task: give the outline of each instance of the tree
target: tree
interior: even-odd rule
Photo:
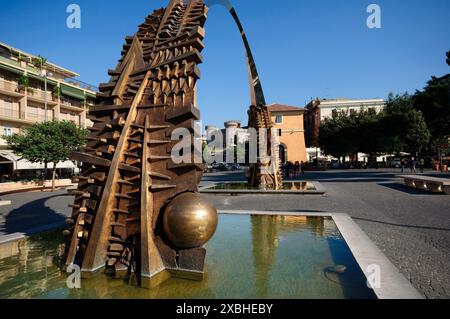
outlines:
[[[372,156],[389,153],[398,153],[402,151],[408,151],[412,153],[419,153],[422,147],[428,146],[430,138],[430,133],[422,113],[414,109],[412,105],[412,97],[406,93],[402,95],[396,95],[390,94],[387,102],[387,106],[385,111],[378,114],[372,110],[350,113],[349,115],[345,113],[338,113],[337,116],[325,120],[321,127],[319,134],[319,142],[325,153],[338,158],[342,156],[363,152]]]
[[[328,154],[338,158],[354,153],[357,144],[359,143],[354,141],[358,136],[354,129],[352,122],[354,123],[354,118],[351,118],[343,113],[338,113],[337,115],[331,118],[327,118],[321,125],[319,133],[319,144],[325,154]]]
[[[85,143],[88,134],[87,130],[81,129],[71,122],[65,121],[53,121],[49,122],[38,123],[24,130],[23,133],[3,137],[7,142],[10,148],[17,154],[23,158],[33,163],[37,163],[44,164],[46,168],[49,163],[53,163],[52,172],[52,191],[55,190],[56,165],[60,162],[68,160],[72,152],[81,150]]]
[[[414,108],[422,112],[432,135],[435,140],[444,140],[450,138],[450,74],[441,78],[432,77],[432,79],[428,82],[426,87],[421,91],[417,91],[413,99],[413,104]]]
[[[387,103],[386,111],[382,120],[383,122],[382,126],[387,136],[387,141],[386,146],[398,152],[401,150],[406,150],[412,153],[418,154],[422,148],[427,146],[430,140],[431,135],[422,112],[415,109],[413,103],[414,97],[405,92],[403,95],[396,95],[390,94]]]
[[[413,99],[413,104],[414,108],[420,111],[423,115],[431,134],[430,144],[429,145],[431,150],[433,150],[439,159],[442,166],[442,157],[444,153],[448,153],[450,146],[450,73],[444,76],[439,78],[433,76],[422,91],[417,91]],[[446,54],[446,62],[450,67],[450,50]]]

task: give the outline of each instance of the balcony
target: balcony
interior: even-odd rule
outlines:
[[[61,102],[60,106],[62,110],[63,109],[79,113],[84,111],[84,101],[76,101],[71,99],[69,100],[65,98],[63,98],[62,100],[61,98]]]
[[[17,98],[22,98],[24,95],[24,93],[21,93],[19,89],[19,87],[17,83],[0,79],[0,94],[1,94]]]
[[[29,112],[27,114],[27,121],[35,123],[39,122],[44,122],[45,120],[45,116],[43,115],[33,113]],[[51,115],[49,115],[48,120],[53,120],[53,116]]]
[[[6,121],[15,122],[19,122],[25,124],[29,124],[30,120],[25,120],[25,112],[19,112],[21,111],[5,108],[0,108],[0,119]]]
[[[56,99],[54,98],[50,92],[46,92],[42,90],[34,88],[28,88],[28,100],[44,105],[45,104],[45,100],[47,100],[47,104],[50,106],[56,106],[58,103]]]

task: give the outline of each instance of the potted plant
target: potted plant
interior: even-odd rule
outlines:
[[[29,77],[26,75],[22,75],[19,79],[18,81],[19,85],[19,90],[22,94],[23,93],[29,88]]]
[[[60,99],[62,93],[61,91],[61,87],[59,86],[55,86],[55,87],[52,92],[52,95],[55,100]]]
[[[39,55],[40,56],[32,58],[32,64],[36,67],[40,69],[44,66],[47,61],[47,59]]]
[[[18,60],[20,62],[28,63],[29,62],[29,58],[19,53]]]

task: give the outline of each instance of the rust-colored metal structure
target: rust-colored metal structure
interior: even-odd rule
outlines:
[[[201,75],[198,66],[202,61],[203,40],[205,35],[204,26],[207,16],[207,8],[202,0],[171,0],[167,8],[157,10],[148,16],[135,35],[127,38],[118,65],[108,72],[111,78],[109,83],[100,85],[99,103],[90,109],[90,118],[94,122],[84,153],[73,153],[72,159],[83,163],[78,189],[74,192],[73,216],[69,219],[68,240],[66,252],[66,265],[79,264],[84,277],[104,267],[109,274],[117,276],[134,274],[143,287],[154,287],[171,276],[195,279],[203,278],[204,262],[206,251],[202,245],[213,235],[217,222],[216,210],[196,194],[203,171],[203,164],[176,164],[172,161],[171,150],[178,141],[171,141],[172,132],[177,128],[187,128],[193,133],[195,121],[200,119],[196,101],[196,84]],[[252,103],[260,112],[252,112],[250,123],[264,127],[270,120],[251,53],[240,23],[238,23],[247,49],[252,98]],[[191,238],[182,232],[190,232],[189,227],[198,227],[190,231],[201,229],[203,233],[198,233],[195,247],[173,243],[164,231],[172,228],[172,238]],[[190,223],[184,216],[180,206],[187,208],[186,214],[203,217],[202,224]],[[254,182],[262,181],[254,166]],[[179,221],[183,225],[167,225],[167,220],[173,223]],[[258,121],[260,113],[264,114],[265,122]],[[230,13],[239,21],[233,9]],[[167,213],[174,217],[163,218]]]

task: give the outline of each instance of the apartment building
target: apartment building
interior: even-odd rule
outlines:
[[[89,107],[95,104],[96,94],[94,87],[74,79],[80,75],[48,61],[42,65],[40,57],[22,51],[0,42],[0,136],[14,134],[38,122],[56,120],[65,120],[70,121],[84,128],[93,125],[87,118]],[[10,175],[14,172],[29,175],[30,171],[43,169],[42,165],[30,163],[21,159],[9,150],[4,139],[0,138],[0,175]],[[76,166],[71,161],[57,165],[59,169],[72,169]]]
[[[331,159],[322,154],[319,145],[319,133],[321,123],[326,119],[335,116],[339,113],[343,113],[350,114],[356,112],[367,111],[371,110],[378,113],[385,109],[386,105],[386,101],[383,99],[353,99],[340,98],[336,99],[316,99],[311,101],[306,107],[306,111],[304,115],[304,121],[306,145],[307,147],[308,160],[311,161],[318,158],[329,160]],[[368,157],[364,154],[359,154],[360,158]]]

